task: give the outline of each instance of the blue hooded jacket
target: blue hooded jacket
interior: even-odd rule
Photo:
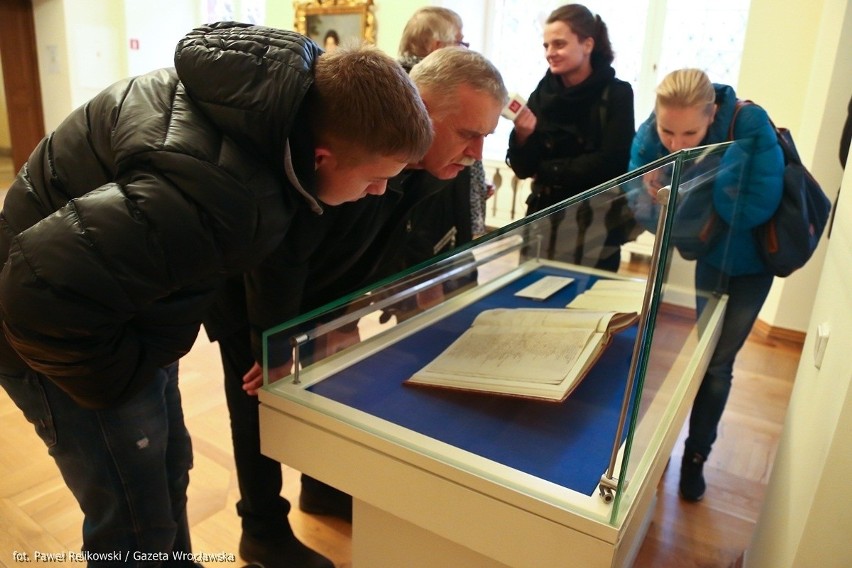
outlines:
[[[732,168],[733,171],[744,171],[744,182],[737,184],[723,173],[719,177],[714,187],[713,201],[716,211],[728,225],[729,238],[722,238],[701,260],[733,276],[768,272],[758,253],[752,230],[767,221],[774,213],[779,205],[782,193],[784,160],[775,131],[765,110],[759,106],[750,104],[741,108],[734,125],[734,139],[745,142],[731,147],[722,158],[722,162],[746,159],[744,168]],[[639,128],[631,147],[630,171],[669,154],[660,140],[656,127],[656,117],[653,112]],[[715,84],[717,113],[700,145],[718,144],[729,140],[729,131],[738,99],[731,86]],[[738,186],[739,191],[733,194],[727,188]]]

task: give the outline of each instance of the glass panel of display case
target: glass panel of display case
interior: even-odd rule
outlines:
[[[684,207],[715,187],[723,187],[735,204],[743,166],[740,159],[734,159],[736,144],[727,144],[681,151],[494,231],[474,241],[365,286],[354,290],[264,333],[264,391],[492,483],[598,522],[618,526],[625,520],[650,468],[669,457],[659,451],[682,427],[671,419],[694,388],[695,380],[713,347],[726,300],[713,286],[698,291],[693,278],[696,262],[684,259],[678,246],[688,251],[689,224],[702,223]],[[588,348],[597,332],[578,332],[549,316],[557,312],[579,316],[593,312],[636,313],[628,325],[604,336],[602,349]],[[443,382],[425,385],[408,380],[441,356]],[[543,316],[530,326],[515,318],[485,333],[483,313],[508,317]],[[550,371],[562,360],[566,368],[586,356],[591,364],[574,380]],[[650,244],[645,254],[628,253],[625,246],[639,238]],[[720,261],[728,254],[723,232],[713,249]],[[362,260],[383,267],[381,256]],[[452,378],[459,365],[466,380]],[[703,305],[700,317],[696,315],[696,298]],[[565,386],[565,397],[552,393]]]
[[[635,218],[653,234],[648,238],[659,254],[651,269],[656,272],[648,286],[652,305],[646,334],[639,338],[632,399],[627,420],[628,434],[612,467],[618,480],[611,522],[618,526],[630,509],[629,505],[639,494],[642,485],[631,481],[642,480],[658,460],[668,460],[669,453],[660,454],[659,449],[679,434],[682,422],[672,423],[671,418],[681,404],[690,405],[698,384],[691,384],[684,378],[702,374],[714,346],[724,311],[725,298],[719,291],[724,284],[722,273],[715,279],[705,279],[702,288],[697,287],[695,276],[697,255],[713,265],[726,266],[731,253],[730,236],[733,232],[717,212],[713,202],[714,191],[728,197],[729,222],[736,229],[742,203],[740,192],[748,162],[748,140],[682,151],[677,160],[647,167],[630,185],[627,192]],[[659,213],[661,207],[655,187],[671,187],[666,220],[661,220]]]

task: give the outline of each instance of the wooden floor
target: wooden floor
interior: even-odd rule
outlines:
[[[734,386],[721,426],[719,439],[705,468],[709,488],[703,501],[696,504],[682,502],[677,495],[677,473],[682,447],[683,432],[672,457],[672,464],[661,483],[659,498],[649,532],[635,563],[635,567],[728,567],[734,564],[749,542],[762,501],[799,358],[800,345],[766,340],[753,333],[740,355],[735,370]],[[39,438],[5,394],[0,392],[0,566],[16,566],[15,551],[27,553],[32,560],[34,552],[51,553],[81,549],[81,514]],[[189,513],[195,552],[234,554],[235,562],[205,563],[209,566],[241,566],[237,551],[240,532],[234,505],[238,498],[218,351],[202,334],[190,354],[181,361],[181,381],[187,425],[193,435],[195,462],[189,490]],[[341,521],[302,514],[294,507],[289,519],[302,540],[331,558],[338,567],[351,567],[351,526]],[[285,466],[285,497],[297,503],[298,473]],[[0,161],[0,189],[7,187]],[[66,561],[50,565],[74,565]],[[30,567],[47,563],[31,562]]]

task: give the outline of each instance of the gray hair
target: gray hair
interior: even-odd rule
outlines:
[[[457,35],[462,31],[462,18],[452,10],[441,7],[427,6],[417,10],[407,22],[402,35],[399,48],[399,55],[403,58],[417,57],[422,58],[430,53],[432,42],[437,41],[447,45],[455,45]]]
[[[489,95],[503,107],[508,101],[508,93],[500,73],[494,65],[482,55],[474,51],[460,47],[446,47],[434,51],[413,67],[409,75],[422,96],[427,92],[438,104],[438,108],[430,108],[430,116],[456,106],[457,91],[460,86],[466,85],[474,90],[483,92]]]

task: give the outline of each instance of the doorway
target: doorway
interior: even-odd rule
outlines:
[[[3,197],[14,176],[14,169],[12,159],[11,140],[8,122],[8,116],[4,85],[2,79],[2,54],[0,54],[0,197]]]
[[[2,72],[0,79],[4,93],[10,156],[13,171],[17,171],[24,163],[31,152],[43,137],[45,132],[38,68],[33,10],[32,3],[28,0],[3,0],[0,4],[0,65]],[[5,152],[0,151],[0,159],[4,159]]]

